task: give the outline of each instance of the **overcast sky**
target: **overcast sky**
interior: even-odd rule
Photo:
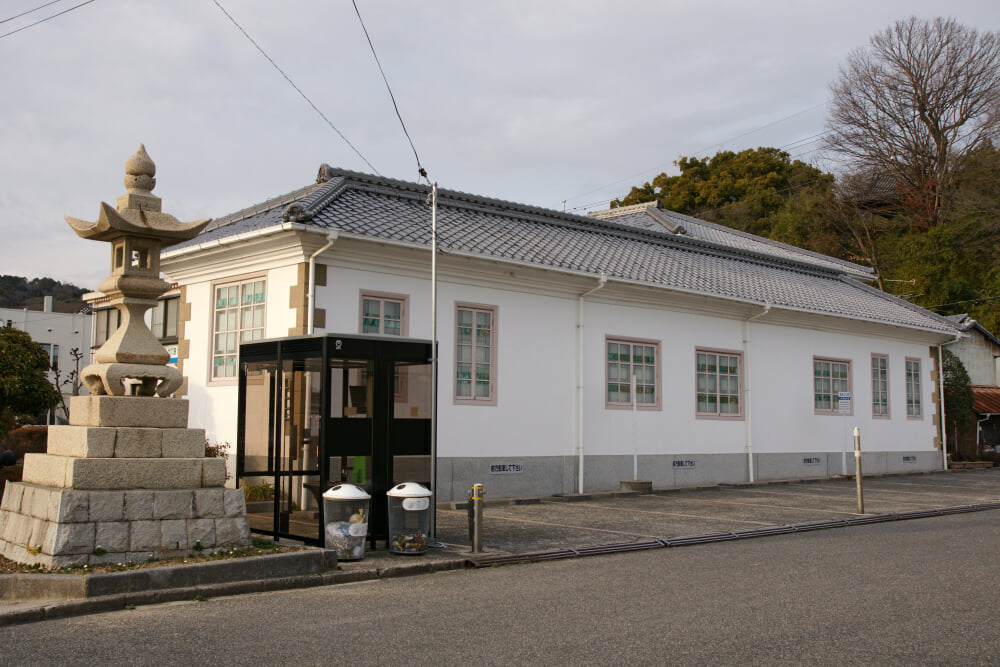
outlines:
[[[815,140],[824,129],[829,85],[849,52],[898,19],[946,14],[977,30],[1000,31],[1000,4],[994,0],[863,0],[763,2],[721,0],[426,2],[357,0],[424,168],[441,187],[558,209],[594,210],[665,170],[681,155],[712,156],[717,150],[777,146],[824,168]],[[320,163],[366,172],[373,171],[273,68],[211,0],[98,0],[0,40],[0,274],[52,277],[91,289],[108,273],[109,245],[78,239],[62,216],[95,220],[100,200],[112,203],[123,191],[124,163],[142,141],[157,166],[157,188],[165,210],[183,220],[220,216],[313,182]],[[416,181],[416,166],[350,0],[218,0],[381,175]],[[24,17],[0,23],[0,36],[84,1],[64,0]],[[47,0],[2,0],[0,21],[43,4]]]

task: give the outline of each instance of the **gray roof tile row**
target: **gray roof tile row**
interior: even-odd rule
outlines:
[[[774,242],[668,211],[656,210],[656,215],[641,210],[600,218],[581,216],[440,189],[438,196],[438,241],[441,252],[455,252],[589,274],[754,303],[945,333],[957,332],[956,326],[947,319],[857,282],[854,278],[873,276],[865,267]],[[201,243],[278,225],[289,221],[375,239],[430,246],[429,186],[324,167],[320,171],[320,182],[212,222],[206,231],[191,241],[175,246],[169,254],[181,253]],[[670,216],[678,233],[671,233],[657,217]]]

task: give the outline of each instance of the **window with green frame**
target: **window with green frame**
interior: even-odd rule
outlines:
[[[243,342],[249,342],[263,339],[266,292],[266,282],[263,278],[224,285],[216,285],[215,291],[212,369],[211,374],[212,379],[236,378],[237,373],[238,345]]]
[[[372,295],[362,295],[362,334],[402,335],[403,329],[404,305],[403,299],[389,298]]]
[[[606,405],[611,406],[628,406],[632,404],[631,386],[633,374],[635,375],[636,396],[635,400],[637,407],[651,408],[659,406],[658,383],[659,343],[648,341],[634,341],[608,338],[606,342]]]
[[[888,387],[888,356],[873,354],[871,360],[872,382],[872,411],[873,417],[889,417]]]
[[[832,414],[839,414],[839,403],[838,392],[850,392],[850,362],[844,361],[814,358],[814,408],[817,413]]]
[[[495,373],[497,308],[493,307],[476,307],[459,305],[456,310],[455,400],[461,402],[496,402],[496,377]]]
[[[907,418],[918,418],[922,417],[921,395],[921,364],[919,360],[915,359],[906,359],[906,391],[907,413]]]
[[[696,412],[698,416],[741,417],[740,382],[741,355],[737,353],[723,353],[705,350],[696,350]]]

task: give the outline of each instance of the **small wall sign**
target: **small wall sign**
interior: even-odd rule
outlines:
[[[914,455],[904,455],[902,458],[903,462],[911,463],[915,463],[917,461],[917,457]]]
[[[821,465],[821,457],[806,457],[802,459],[804,465]]]
[[[673,460],[672,464],[674,468],[695,468],[695,460]]]
[[[490,474],[511,474],[522,473],[524,469],[522,463],[494,463],[490,465]]]

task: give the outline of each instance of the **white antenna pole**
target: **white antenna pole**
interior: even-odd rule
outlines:
[[[438,380],[437,317],[437,241],[436,224],[437,202],[437,184],[435,180],[431,187],[432,220],[431,251],[431,331],[432,353],[431,422],[430,445],[431,468],[430,475],[431,488],[434,494],[435,509],[439,491],[437,487],[437,440]],[[430,537],[436,539],[436,511],[432,511],[430,515]]]

